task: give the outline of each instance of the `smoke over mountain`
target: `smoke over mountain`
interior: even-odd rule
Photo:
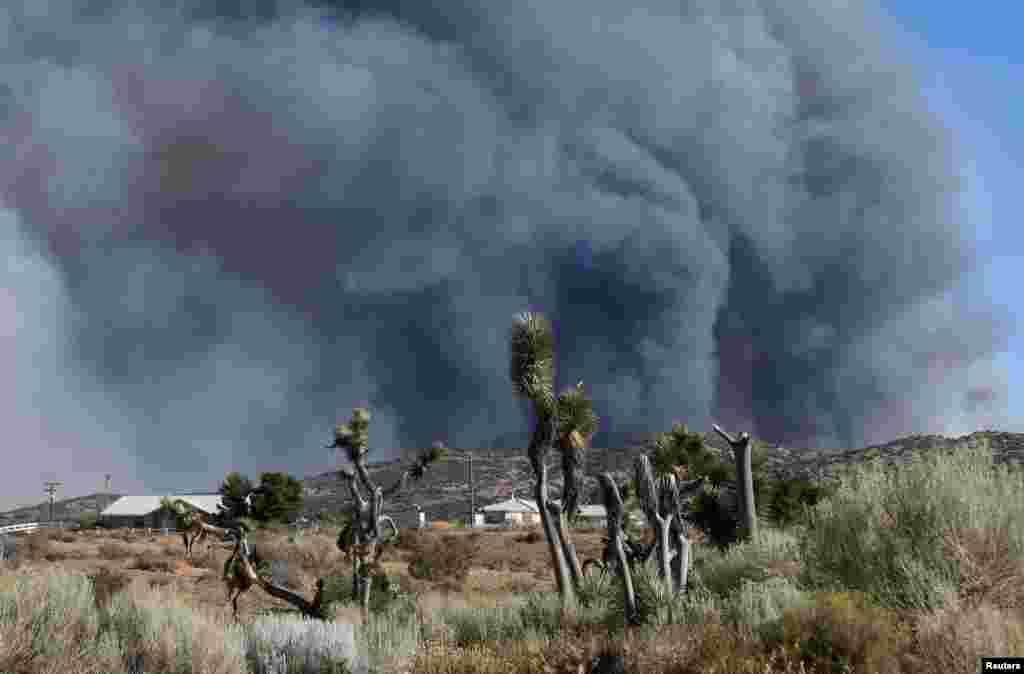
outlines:
[[[372,407],[371,443],[381,458],[440,439],[455,447],[526,444],[526,408],[513,398],[507,375],[507,336],[514,313],[536,308],[555,320],[561,387],[584,379],[603,424],[594,446],[614,446],[629,434],[666,429],[677,418],[703,430],[712,421],[793,446],[858,446],[908,432],[943,432],[950,418],[969,427],[998,413],[1004,397],[978,370],[1006,338],[1000,315],[985,303],[965,309],[956,292],[974,257],[958,202],[959,179],[949,137],[928,112],[914,78],[879,18],[852,3],[811,0],[485,1],[366,1],[307,8],[296,3],[134,3],[22,0],[0,15],[0,135],[0,239],[7,262],[0,298],[0,359],[10,376],[0,389],[15,466],[0,485],[8,493],[35,494],[35,472],[78,473],[87,492],[112,470],[116,488],[211,485],[229,469],[302,471],[332,465],[325,445],[334,422],[359,403]]]

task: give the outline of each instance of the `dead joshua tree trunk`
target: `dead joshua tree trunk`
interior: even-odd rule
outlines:
[[[737,481],[736,490],[740,508],[741,537],[747,540],[754,540],[757,536],[757,521],[753,485],[753,479],[751,465],[751,439],[749,434],[745,432],[734,438],[724,431],[717,425],[713,425],[714,430],[729,444],[732,450],[736,468]]]
[[[628,564],[623,544],[623,534],[622,527],[624,515],[624,508],[620,493],[610,473],[605,472],[599,476],[599,480],[607,513],[607,525],[609,545],[617,561],[617,570],[623,585],[624,602],[626,613],[626,620],[631,624],[635,623],[637,618],[637,605],[631,570]]]

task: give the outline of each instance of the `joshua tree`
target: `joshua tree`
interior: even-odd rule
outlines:
[[[627,623],[635,623],[637,616],[637,605],[635,591],[623,542],[624,536],[622,527],[624,514],[623,502],[618,487],[610,473],[606,472],[599,475],[599,482],[602,489],[607,515],[608,547],[611,554],[616,561],[615,565],[622,583],[626,616]]]
[[[641,455],[635,459],[635,478],[643,511],[649,523],[655,531],[655,547],[657,551],[658,575],[666,581],[670,590],[677,593],[685,591],[690,557],[689,524],[685,517],[685,498],[703,487],[704,481],[703,477],[685,482],[679,482],[675,473],[664,474],[656,481],[653,476],[651,461],[647,455]]]
[[[569,535],[567,518],[576,515],[582,476],[582,453],[586,444],[585,439],[596,430],[598,419],[592,412],[591,403],[584,394],[582,382],[554,397],[554,341],[550,325],[544,317],[528,311],[516,317],[510,336],[510,376],[515,392],[531,402],[535,423],[527,452],[535,477],[534,494],[542,524],[548,543],[557,585],[564,607],[568,608],[574,605],[582,573],[578,557]],[[548,471],[546,460],[549,451],[556,443],[561,454],[563,477],[563,497],[560,505],[548,498]]]
[[[327,447],[345,449],[354,469],[339,470],[339,477],[348,484],[353,496],[353,504],[350,511],[351,525],[342,530],[336,544],[345,553],[350,537],[354,568],[353,591],[360,599],[363,610],[368,611],[372,578],[371,571],[378,568],[384,544],[397,538],[398,531],[392,518],[383,514],[384,498],[398,493],[413,479],[421,479],[429,466],[446,454],[445,446],[438,444],[420,454],[395,484],[385,490],[373,483],[367,469],[369,411],[356,407],[349,423],[335,427],[335,442]],[[250,527],[243,517],[226,524],[230,536],[235,537],[235,547],[224,568],[224,578],[237,613],[237,597],[256,584],[269,594],[293,605],[308,617],[322,618],[323,578],[316,581],[314,598],[310,601],[293,591],[275,584],[254,567],[247,539]],[[390,528],[392,536],[385,539],[385,528]],[[360,486],[369,493],[365,498]]]
[[[354,469],[342,469],[338,474],[348,485],[354,501],[350,511],[350,525],[339,534],[337,545],[343,552],[351,545],[353,560],[353,595],[359,597],[364,611],[368,610],[372,581],[371,568],[376,565],[382,552],[384,543],[397,541],[398,531],[393,520],[383,513],[384,499],[404,489],[410,479],[419,479],[424,475],[429,465],[443,457],[447,451],[443,444],[437,443],[430,449],[422,452],[396,483],[386,490],[374,483],[370,477],[367,465],[369,412],[362,408],[354,408],[349,424],[338,424],[335,429],[335,442],[327,447],[344,450]],[[384,538],[384,524],[391,528],[393,535],[391,539]]]
[[[721,429],[718,425],[713,425],[714,430],[731,446],[736,468],[736,491],[739,505],[741,529],[740,536],[748,540],[754,540],[757,536],[757,521],[751,464],[751,437],[746,431],[734,438]]]

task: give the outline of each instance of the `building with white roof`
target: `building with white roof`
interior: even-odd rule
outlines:
[[[100,513],[99,520],[102,525],[113,527],[164,528],[174,528],[175,520],[172,514],[161,509],[161,495],[141,495],[139,496],[122,496]],[[212,516],[219,512],[218,507],[221,502],[221,494],[167,494],[171,498],[181,500],[197,510]]]
[[[483,508],[485,524],[502,524],[519,525],[540,524],[540,518],[539,511],[535,501],[513,497],[507,500],[487,506]]]
[[[521,525],[540,524],[540,515],[536,501],[514,497],[507,500],[484,507],[484,521],[488,524],[498,524]],[[607,514],[604,504],[579,505],[579,517],[585,525],[596,526],[605,526],[607,522]],[[554,503],[559,503],[559,499],[553,499]]]

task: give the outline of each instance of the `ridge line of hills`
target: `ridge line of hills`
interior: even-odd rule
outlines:
[[[499,493],[500,483],[510,486],[519,494],[529,495],[534,480],[524,448],[455,450],[459,456],[442,459],[430,469],[421,481],[411,483],[405,491],[389,500],[385,508],[400,526],[411,526],[416,520],[416,506],[420,506],[431,520],[465,518],[469,510],[469,490],[466,454],[472,452],[477,509],[508,495]],[[816,480],[833,478],[837,467],[862,463],[876,457],[889,464],[906,462],[914,450],[931,449],[951,451],[989,441],[996,464],[1024,464],[1024,434],[987,430],[952,438],[940,435],[910,435],[884,444],[849,450],[795,449],[768,445],[767,473],[774,478],[807,478]],[[621,479],[631,474],[633,459],[645,449],[636,446],[622,449],[591,448],[587,450],[583,502],[597,502],[597,474],[607,471]],[[303,514],[309,516],[321,511],[339,512],[348,502],[348,491],[336,476],[336,470],[300,479],[305,491]],[[121,495],[91,494],[54,502],[54,519],[74,520]],[[0,525],[32,521],[46,521],[49,517],[49,502],[0,512]],[[370,473],[385,487],[397,480],[408,463],[407,457],[369,463]],[[713,451],[729,453],[726,443],[714,433],[704,433],[705,444]],[[561,471],[558,461],[549,459],[551,485],[557,490],[561,485]]]

